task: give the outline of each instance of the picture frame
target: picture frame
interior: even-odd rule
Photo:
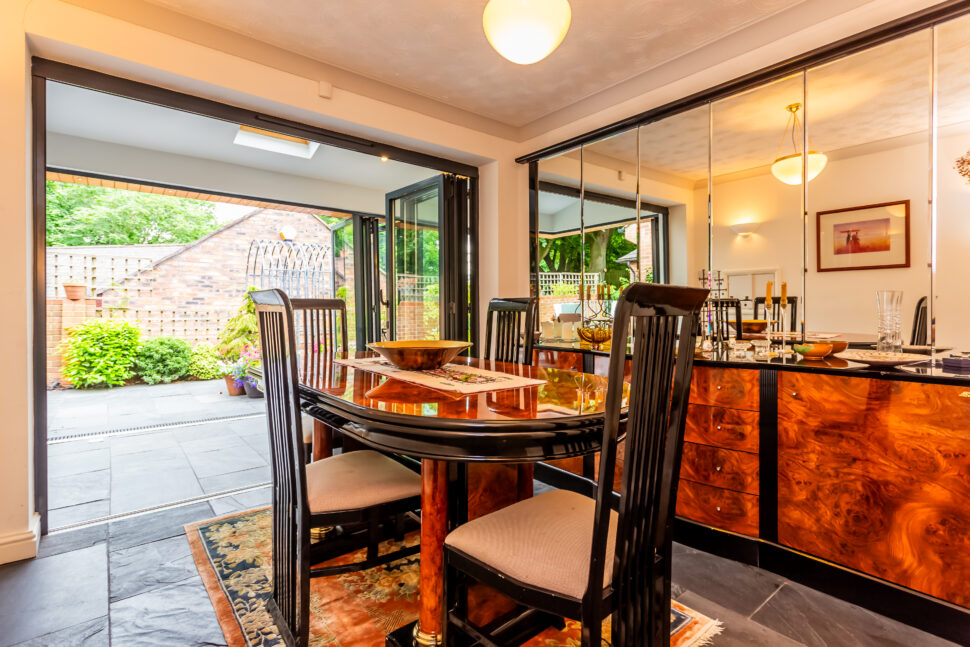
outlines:
[[[818,272],[904,268],[910,267],[911,236],[910,231],[910,200],[902,200],[816,212],[816,251]]]

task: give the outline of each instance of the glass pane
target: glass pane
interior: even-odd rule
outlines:
[[[425,185],[391,201],[394,218],[395,331],[396,339],[438,339],[440,334],[439,278],[439,184],[436,178]]]
[[[968,350],[966,335],[970,318],[970,300],[966,295],[965,279],[970,275],[970,195],[970,15],[941,25],[936,28],[937,56],[935,77],[938,102],[937,158],[936,162],[938,178],[936,243],[937,249],[937,266],[933,288],[934,300],[933,310],[937,346]]]
[[[769,319],[774,330],[780,329],[783,321],[787,330],[798,329],[804,307],[802,295],[803,255],[802,228],[802,192],[800,177],[779,179],[775,162],[801,151],[801,127],[804,102],[802,74],[798,74],[712,103],[712,150],[711,225],[712,297],[736,298],[741,300],[743,318]],[[773,300],[778,298],[784,285],[788,297],[795,297],[795,321],[792,325],[792,313],[766,313],[762,304],[766,301],[768,280],[773,283]]]
[[[650,247],[641,231],[641,264],[657,280],[679,285],[697,285],[701,271],[709,269],[708,184],[710,113],[706,105],[640,127],[640,174],[641,230],[649,226],[654,247]],[[665,220],[659,217],[647,219],[648,203],[663,206],[667,211]],[[664,277],[662,272],[665,261],[669,268],[669,276]],[[647,281],[647,273],[643,271],[641,279]],[[655,248],[658,258],[651,257]]]
[[[536,279],[539,289],[539,322],[550,321],[564,314],[578,317],[580,310],[579,292],[582,281],[582,261],[583,257],[580,212],[580,190],[581,172],[580,149],[575,149],[557,156],[539,161],[538,228],[536,235],[538,272]]]
[[[928,29],[806,71],[807,114],[805,120],[811,148],[828,157],[826,168],[808,183],[806,234],[808,269],[806,279],[809,301],[806,316],[807,332],[845,333],[851,339],[875,341],[877,321],[876,291],[902,290],[902,343],[909,344],[916,303],[929,294],[929,216],[928,207],[931,35]]]

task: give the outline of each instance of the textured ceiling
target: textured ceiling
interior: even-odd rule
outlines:
[[[595,0],[571,0],[573,15],[571,28],[560,48],[545,60],[530,66],[518,66],[501,57],[489,47],[482,31],[481,18],[486,0],[433,1],[429,0],[376,0],[369,2],[305,0],[149,0],[155,4],[241,34],[513,126],[522,126],[724,37],[801,4],[804,0],[653,0],[605,3]]]
[[[807,97],[803,97],[803,78],[799,74],[714,103],[713,108],[713,173],[718,176],[766,166],[777,157],[788,115],[784,106],[798,101],[807,107],[808,134],[814,149],[830,153],[928,132],[930,97],[930,32],[924,31],[807,71],[805,86]],[[706,106],[643,127],[640,132],[640,158],[642,166],[696,181],[707,177],[709,118]],[[937,33],[937,82],[941,127],[970,121],[970,17],[944,24]],[[636,131],[631,131],[588,145],[587,150],[614,160],[618,169],[636,168]],[[791,142],[787,139],[782,154],[791,153]]]

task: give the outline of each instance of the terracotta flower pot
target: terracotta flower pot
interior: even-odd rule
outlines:
[[[235,385],[234,379],[229,375],[225,375],[224,379],[226,383],[227,391],[228,395],[233,396],[240,396],[245,394],[243,387],[237,388]]]
[[[83,283],[71,282],[64,282],[62,285],[67,299],[73,301],[85,298],[87,286]]]

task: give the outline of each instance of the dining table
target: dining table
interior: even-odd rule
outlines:
[[[420,461],[421,497],[419,612],[417,621],[388,635],[387,646],[440,645],[444,618],[443,581],[443,545],[447,533],[457,525],[532,495],[532,466],[537,462],[588,455],[599,450],[603,431],[607,377],[574,371],[459,356],[453,363],[540,381],[534,385],[473,393],[424,386],[402,378],[340,363],[341,358],[367,359],[376,356],[370,351],[342,354],[301,373],[299,392],[302,410],[324,425],[371,448]]]

